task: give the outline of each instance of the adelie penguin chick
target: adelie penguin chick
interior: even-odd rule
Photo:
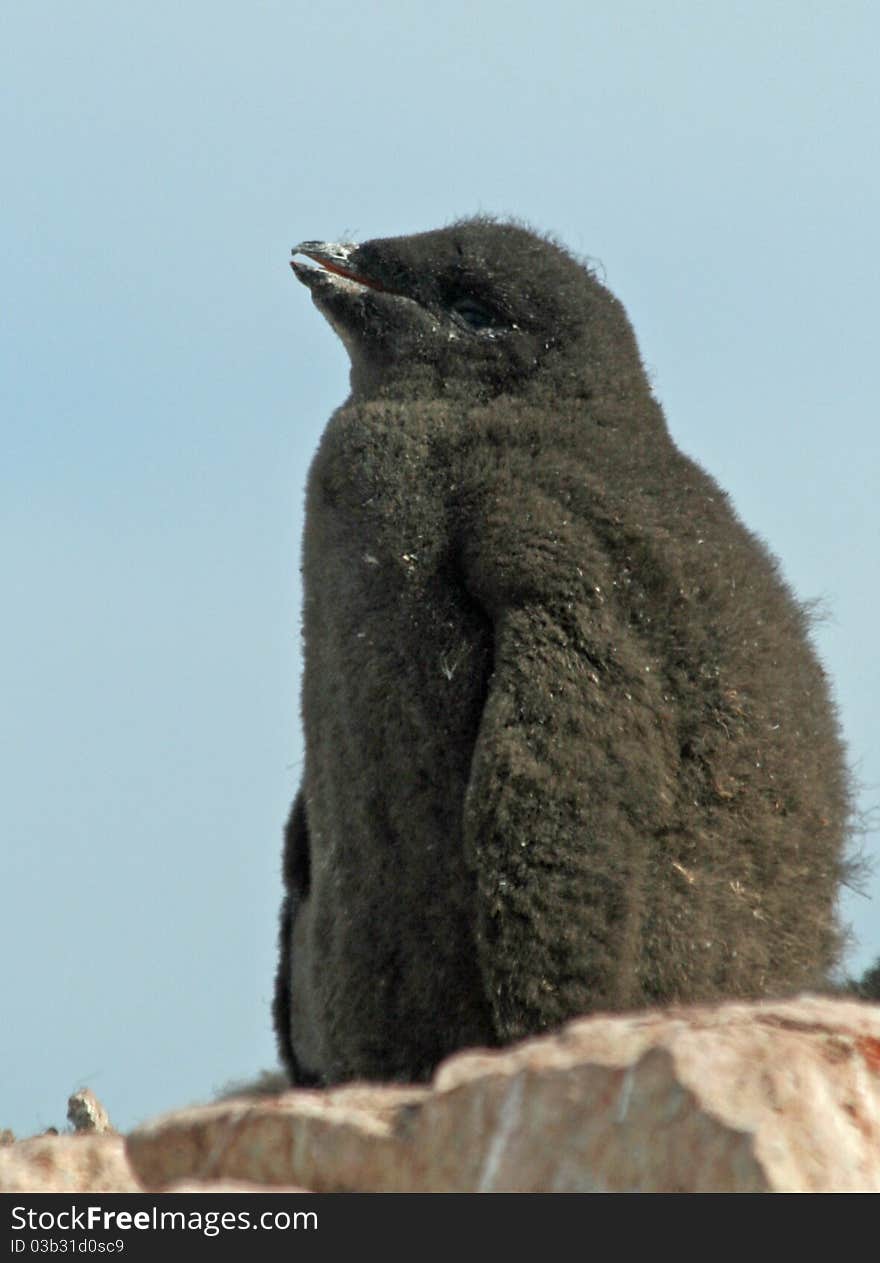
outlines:
[[[515,225],[480,218],[423,234],[356,245],[305,242],[294,251],[293,270],[344,342],[351,358],[351,395],[329,422],[310,472],[304,545],[304,778],[287,828],[275,1023],[283,1060],[294,1082],[424,1078],[445,1055],[465,1045],[501,1045],[591,1011],[716,998],[773,995],[822,983],[840,950],[835,908],[851,806],[844,754],[826,681],[808,638],[808,620],[761,543],[743,526],[716,482],[677,450],[651,392],[624,309],[590,271],[555,244]]]

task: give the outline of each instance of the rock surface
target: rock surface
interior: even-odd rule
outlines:
[[[703,1006],[578,1020],[557,1033],[501,1051],[459,1053],[442,1065],[430,1087],[350,1085],[334,1089],[235,1098],[162,1116],[123,1139],[110,1133],[36,1138],[0,1148],[0,1191],[243,1189],[337,1191],[831,1191],[880,1190],[880,1005],[806,995],[786,1002]]]
[[[859,1002],[802,996],[789,1002],[721,1005],[579,1020],[558,1033],[504,1051],[460,1053],[441,1066],[430,1089],[353,1085],[323,1092],[298,1090],[270,1099],[239,1099],[165,1116],[129,1136],[129,1159],[145,1186],[155,1188],[187,1178],[244,1180],[301,1186],[318,1191],[644,1191],[880,1190],[880,1008]]]
[[[0,1192],[10,1193],[89,1192],[137,1192],[143,1189],[131,1168],[125,1150],[125,1138],[111,1133],[85,1134],[71,1135],[43,1135],[19,1141],[0,1149]]]
[[[82,1089],[69,1096],[67,1118],[77,1133],[102,1134],[115,1131],[104,1107],[90,1089]]]

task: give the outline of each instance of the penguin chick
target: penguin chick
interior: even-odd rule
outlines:
[[[553,242],[514,224],[478,218],[415,236],[353,244],[304,242],[294,250],[293,270],[343,341],[351,359],[351,395],[328,423],[309,475],[304,543],[304,777],[287,828],[275,1022],[282,1059],[295,1083],[425,1078],[442,1057],[465,1045],[502,1045],[590,1011],[777,994],[821,983],[840,954],[836,902],[852,805],[843,749],[826,680],[808,639],[808,619],[761,542],[742,525],[718,484],[675,448],[649,386],[625,311],[589,270]]]

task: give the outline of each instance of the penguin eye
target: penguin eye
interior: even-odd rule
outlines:
[[[475,300],[468,297],[457,300],[450,304],[452,310],[469,329],[476,331],[490,327],[496,324],[496,318],[490,310]]]

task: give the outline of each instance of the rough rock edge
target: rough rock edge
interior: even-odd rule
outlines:
[[[80,1133],[72,1135],[43,1135],[21,1140],[0,1150],[0,1192],[9,1193],[89,1192],[102,1193],[142,1192],[143,1188],[132,1169],[127,1157],[124,1137],[115,1134]]]
[[[880,1007],[805,995],[786,1002],[703,1006],[577,1020],[558,1033],[503,1050],[462,1052],[441,1065],[430,1088],[353,1085],[321,1092],[297,1091],[272,1099],[243,1098],[165,1116],[135,1131],[128,1139],[128,1157],[146,1187],[161,1188],[182,1180],[231,1179],[332,1191],[880,1190]]]
[[[580,1019],[558,1033],[501,1051],[468,1050],[442,1064],[430,1088],[354,1084],[327,1091],[294,1091],[275,1098],[253,1095],[163,1116],[124,1139],[111,1131],[35,1137],[0,1147],[0,1192],[276,1191],[587,1191],[592,1189],[880,1191],[880,1005],[807,996],[781,1003],[731,1004]]]

